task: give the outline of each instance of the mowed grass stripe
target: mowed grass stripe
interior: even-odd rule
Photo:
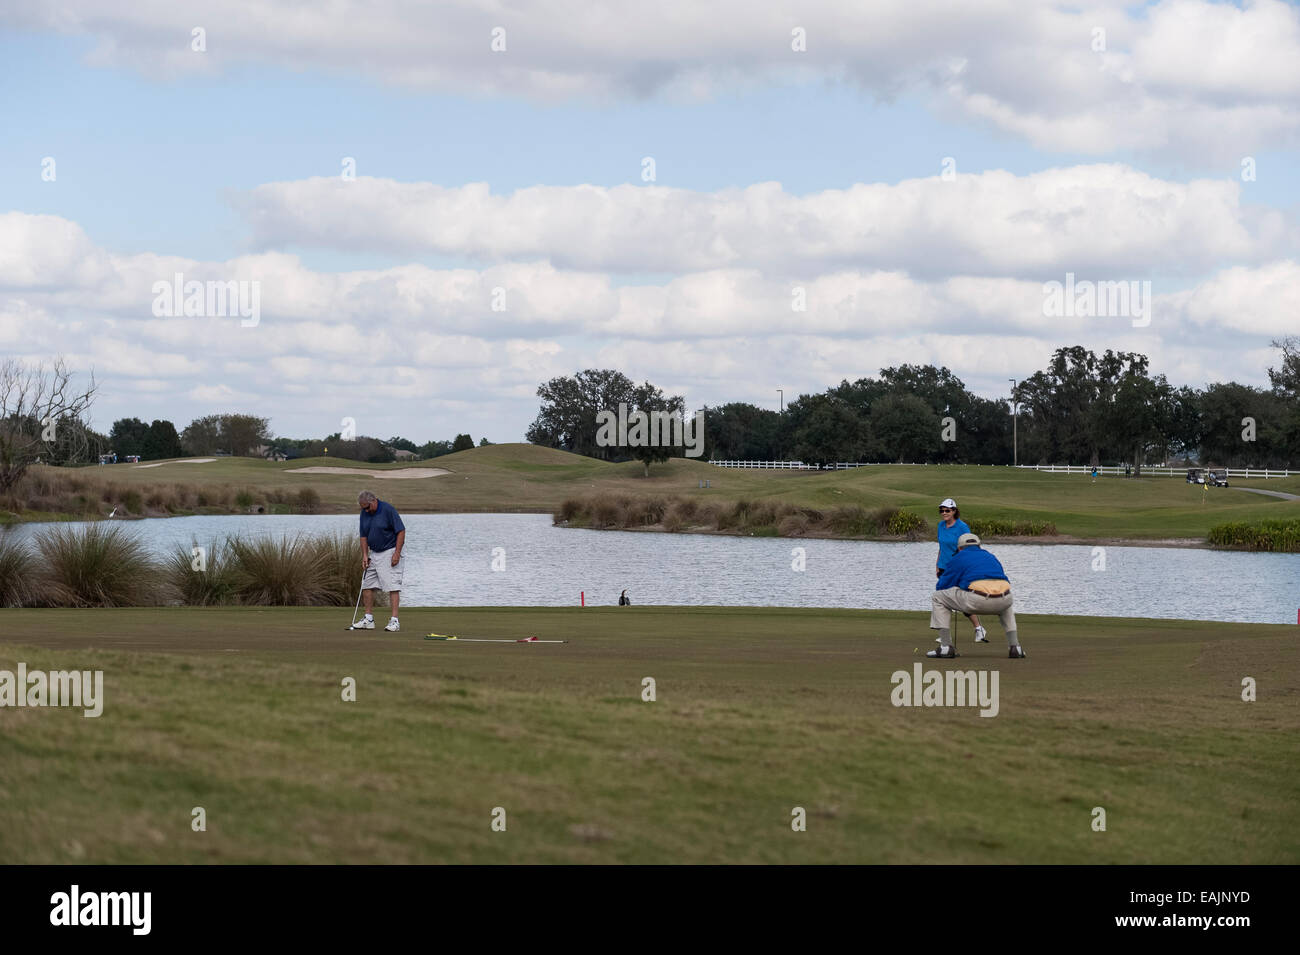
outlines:
[[[999,670],[1001,713],[989,720],[975,710],[894,708],[889,674],[910,667],[933,642],[923,614],[840,610],[633,607],[408,609],[402,635],[342,633],[337,611],[214,609],[9,612],[0,669],[91,667],[106,670],[105,716],[95,721],[68,710],[0,709],[0,857],[9,862],[897,862],[1291,863],[1300,859],[1300,778],[1293,758],[1300,716],[1295,629],[1281,626],[1024,616],[1020,628],[1030,659],[1009,662],[1000,641],[975,648],[965,628],[957,668]],[[419,639],[432,630],[490,637],[569,638],[567,645],[447,644]],[[1242,676],[1259,681],[1259,702],[1240,701]],[[808,832],[789,830],[793,806],[808,810]],[[339,700],[343,676],[358,680],[357,703]],[[208,810],[208,832],[190,831],[193,806]],[[1092,807],[1107,809],[1108,832],[1090,830]],[[657,679],[658,701],[640,702],[644,676]],[[494,806],[507,809],[507,832],[488,827]]]

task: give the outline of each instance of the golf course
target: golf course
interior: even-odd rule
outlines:
[[[928,616],[912,612],[761,608],[668,607],[404,609],[401,633],[349,632],[340,608],[6,609],[0,670],[103,670],[103,715],[88,719],[76,708],[0,708],[0,858],[9,863],[1295,863],[1300,860],[1300,663],[1294,626],[1021,615],[1019,631],[1028,659],[1008,660],[1000,629],[990,624],[991,644],[974,645],[964,625],[955,661],[926,660]],[[891,674],[925,668],[998,671],[1001,700],[993,719],[970,707],[895,707]],[[875,472],[772,480],[783,486],[892,493]],[[429,631],[475,638],[566,640],[562,645],[425,641]],[[791,829],[796,806],[805,810],[806,831]],[[1257,685],[1254,703],[1241,699],[1247,676]],[[655,680],[655,701],[643,701],[645,677]],[[204,831],[191,827],[196,806],[204,809]],[[346,678],[355,680],[355,701],[343,700]],[[1098,806],[1105,811],[1105,831],[1093,829]],[[497,809],[504,810],[504,832],[491,827]],[[1181,497],[1181,481],[1156,485]]]
[[[647,478],[639,462],[611,463],[529,444],[505,444],[476,448],[415,464],[380,465],[320,458],[283,462],[227,457],[202,462],[168,461],[146,466],[127,464],[75,469],[32,468],[27,508],[0,515],[0,520],[42,520],[114,516],[123,518],[201,513],[292,512],[305,491],[312,513],[355,513],[357,491],[368,486],[404,513],[529,511],[555,514],[567,501],[680,497],[723,508],[742,502],[777,502],[799,508],[904,508],[934,524],[936,502],[948,496],[958,499],[964,519],[1046,522],[1054,525],[1057,537],[1077,541],[1150,540],[1202,541],[1216,523],[1300,518],[1300,501],[1243,491],[1244,487],[1300,495],[1300,475],[1271,479],[1234,480],[1228,489],[1188,485],[1181,477],[1101,478],[991,466],[883,465],[836,471],[724,469],[700,460],[677,458],[652,466]]]

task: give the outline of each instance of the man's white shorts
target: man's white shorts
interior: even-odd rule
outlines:
[[[392,558],[395,548],[380,552],[369,552],[370,563],[363,576],[362,589],[376,589],[391,593],[402,589],[403,574],[405,563],[404,555],[394,567],[392,564]]]

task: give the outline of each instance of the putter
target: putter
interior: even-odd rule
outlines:
[[[359,609],[362,593],[364,589],[364,579],[362,585],[359,589],[351,625],[345,630],[350,631],[354,629],[356,622],[356,615]]]

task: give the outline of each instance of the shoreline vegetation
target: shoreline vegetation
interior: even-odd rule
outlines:
[[[701,501],[684,495],[649,497],[607,494],[564,500],[553,516],[555,525],[602,530],[651,530],[671,533],[696,532],[770,537],[864,539],[919,541],[929,538],[932,527],[922,516],[905,508],[886,506],[870,509],[857,505],[844,505],[826,509],[799,506],[780,500]],[[974,533],[1004,536],[1055,535],[1056,526],[1048,522],[1020,521],[986,521],[971,523]]]
[[[129,483],[101,477],[94,469],[44,468],[31,468],[17,484],[5,506],[11,516],[8,523],[96,519],[112,514],[115,519],[141,519],[159,517],[254,513],[315,514],[325,512],[320,492],[313,487],[267,489],[221,484],[196,484],[177,481]]]
[[[351,606],[361,585],[362,571],[356,537],[324,533],[274,537],[231,538],[179,548],[158,558],[150,554],[146,545],[119,526],[97,522],[77,527],[55,527],[42,530],[31,540],[13,540],[0,533],[0,608],[32,607],[89,608],[190,606]]]
[[[859,505],[843,505],[827,509],[798,506],[782,500],[739,500],[732,502],[704,501],[682,495],[640,498],[626,495],[600,495],[583,499],[567,498],[552,516],[555,526],[600,530],[631,530],[676,533],[727,534],[737,536],[892,541],[923,541],[933,538],[934,527],[920,515],[905,508],[886,506],[869,509]],[[1058,536],[1055,523],[1038,520],[975,519],[967,522],[974,533],[986,539]]]
[[[851,470],[817,471],[723,469],[704,461],[676,458],[653,465],[648,478],[639,462],[609,462],[535,445],[507,443],[442,455],[426,480],[391,480],[387,472],[410,471],[410,464],[366,465],[320,457],[281,462],[228,456],[201,463],[181,460],[82,468],[34,466],[0,503],[0,524],[198,516],[355,514],[356,493],[367,486],[406,514],[536,513],[549,515],[560,526],[659,532],[895,541],[933,538],[934,503],[950,495],[959,501],[973,530],[988,541],[1052,544],[1219,548],[1284,552],[1300,552],[1295,533],[1274,525],[1300,518],[1300,501],[1188,485],[1179,477],[1089,480],[1085,477],[997,467],[954,465],[874,465]],[[1256,482],[1262,488],[1300,493],[1300,476]],[[336,468],[342,473],[303,471],[317,466]]]
[[[1217,525],[1211,528],[1207,540],[1211,546],[1222,549],[1232,549],[1256,552],[1280,552],[1293,553],[1300,552],[1300,519],[1285,520],[1265,520],[1249,522],[1233,522]]]

